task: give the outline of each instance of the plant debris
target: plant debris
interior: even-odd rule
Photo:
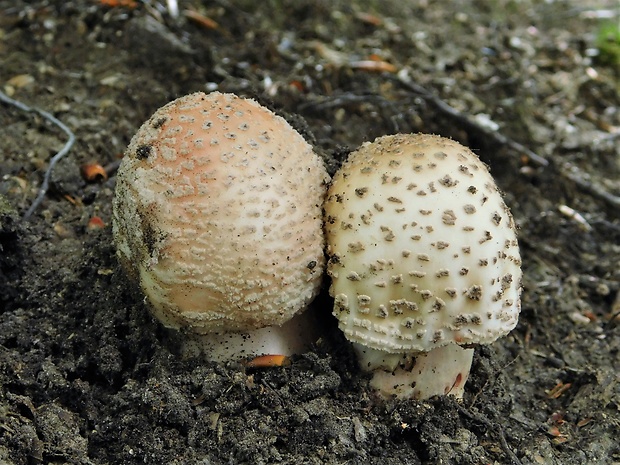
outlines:
[[[344,0],[220,1],[192,0],[0,0],[0,90],[13,102],[29,102],[25,108],[0,100],[0,463],[147,464],[337,464],[610,464],[619,463],[620,387],[620,94],[617,61],[617,0],[569,0],[561,2],[481,0],[417,2]],[[286,118],[321,154],[331,175],[360,143],[388,134],[425,132],[450,137],[471,148],[488,165],[518,224],[524,276],[520,322],[509,336],[476,351],[462,404],[444,396],[421,402],[376,399],[330,313],[333,302],[324,289],[315,304],[324,319],[322,339],[309,352],[286,360],[257,360],[258,368],[237,363],[206,363],[182,347],[177,336],[152,320],[139,292],[130,286],[118,266],[109,225],[118,161],[140,124],[165,103],[192,92],[217,90],[252,98]],[[80,167],[95,161],[104,171],[95,183],[83,178]]]

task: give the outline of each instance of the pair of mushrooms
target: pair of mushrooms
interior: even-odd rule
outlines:
[[[372,372],[371,384],[381,395],[420,399],[448,393],[461,398],[473,356],[472,344],[488,344],[513,329],[518,320],[521,273],[514,221],[485,165],[471,151],[450,139],[424,134],[384,136],[353,151],[331,182],[322,162],[309,145],[286,121],[255,102],[229,94],[199,92],[177,99],[158,110],[134,135],[119,169],[114,203],[113,232],[121,264],[140,284],[154,315],[166,326],[199,335],[206,357],[215,361],[269,354],[289,355],[303,350],[313,339],[313,313],[304,311],[319,291],[325,267],[331,279],[330,291],[340,328],[353,345],[362,369]]]

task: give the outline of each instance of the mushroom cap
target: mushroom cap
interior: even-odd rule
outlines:
[[[318,292],[324,267],[324,236],[322,232],[322,208],[328,177],[322,162],[309,145],[285,120],[253,101],[230,94],[197,92],[177,99],[161,108],[141,127],[131,141],[118,172],[113,211],[113,233],[119,259],[129,275],[138,279],[155,315],[165,326],[203,333],[250,330],[272,325],[281,325],[307,306]]]
[[[521,264],[514,221],[487,167],[470,150],[454,141],[439,136],[419,134],[399,134],[379,138],[353,152],[334,177],[325,203],[326,231],[328,246],[328,273],[332,279],[330,293],[334,298],[334,313],[341,329],[349,340],[377,350],[393,353],[425,352],[448,344],[490,343],[515,328],[520,310]]]

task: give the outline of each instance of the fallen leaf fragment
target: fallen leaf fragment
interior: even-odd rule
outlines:
[[[246,363],[246,367],[251,368],[263,368],[278,367],[287,366],[291,364],[289,357],[282,355],[264,355],[262,356],[256,357]]]
[[[220,27],[218,23],[212,19],[194,10],[187,9],[183,11],[184,16],[191,22],[203,28],[208,29],[214,30]]]
[[[348,64],[350,68],[364,71],[375,72],[383,72],[396,73],[398,70],[398,68],[390,63],[382,60],[365,60],[353,61]]]
[[[100,4],[104,6],[113,7],[122,7],[135,8],[138,6],[138,2],[134,0],[100,0]]]
[[[549,398],[557,399],[558,398],[571,387],[572,383],[566,383],[558,382],[553,388],[549,390],[545,390],[545,392]]]
[[[107,180],[108,176],[106,171],[104,167],[97,163],[88,163],[84,164],[80,167],[80,171],[84,179],[89,182],[101,182]]]
[[[101,229],[105,227],[105,223],[100,216],[94,216],[89,219],[87,226],[87,230],[92,231]]]

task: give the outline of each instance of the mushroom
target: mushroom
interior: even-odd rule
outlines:
[[[113,210],[113,234],[119,260],[128,275],[139,283],[154,316],[167,327],[201,335],[207,358],[218,360],[270,353],[287,355],[303,348],[309,317],[296,321],[291,318],[304,310],[318,293],[324,269],[324,236],[322,230],[322,208],[328,177],[322,161],[298,132],[283,119],[254,101],[230,94],[197,92],[180,98],[157,110],[131,140],[118,172]]]
[[[328,272],[332,279],[330,293],[334,300],[334,313],[346,338],[352,342],[362,369],[373,373],[369,384],[385,397],[422,399],[447,393],[461,398],[471,366],[474,344],[489,344],[516,327],[520,308],[521,264],[514,221],[487,167],[470,150],[454,141],[439,136],[420,134],[408,135],[400,134],[381,137],[353,152],[334,177],[325,202]]]

